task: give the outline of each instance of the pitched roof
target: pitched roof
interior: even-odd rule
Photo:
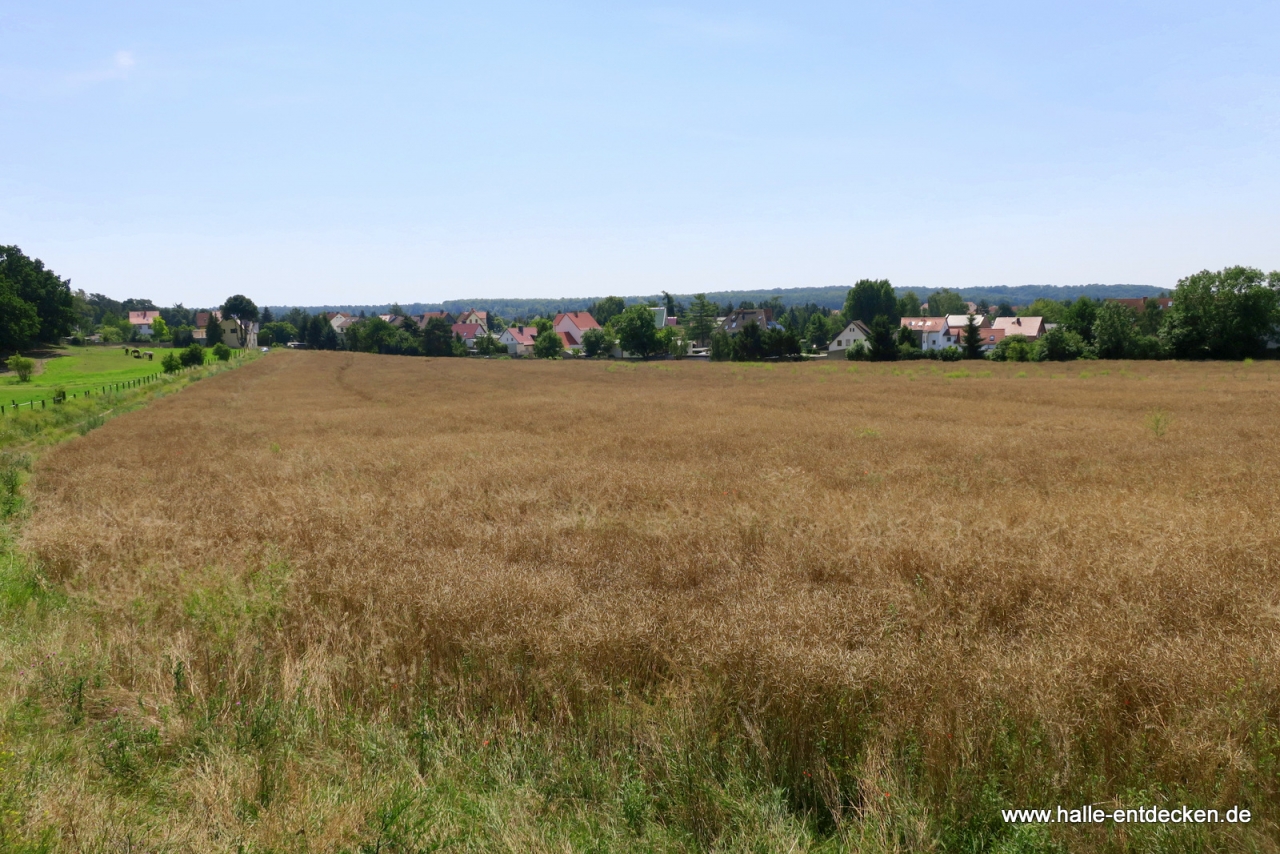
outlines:
[[[537,334],[537,328],[533,326],[510,326],[504,331],[503,336],[508,335],[518,344],[531,346],[534,342],[534,338]]]
[[[211,312],[215,319],[220,320],[221,316],[220,310],[213,311],[197,311],[195,317],[195,327],[201,329],[205,328],[208,324]]]
[[[159,310],[147,310],[143,311],[129,311],[129,323],[133,325],[143,325],[152,323],[160,314]]]
[[[935,332],[942,331],[947,327],[946,318],[936,317],[903,317],[900,321],[900,325],[916,332]]]
[[[947,315],[945,319],[947,326],[952,327],[967,327],[968,323],[968,314],[957,314],[955,315]],[[989,325],[989,319],[985,315],[975,314],[974,319],[978,326],[985,327]]]
[[[832,339],[828,347],[828,352],[846,349],[851,346],[854,340],[869,340],[871,336],[869,328],[859,320],[854,320]]]
[[[1019,334],[1031,338],[1036,338],[1043,334],[1045,330],[1043,317],[1004,317],[993,320],[993,328],[1004,330],[1005,335]]]
[[[560,337],[562,344],[566,349],[578,346],[578,341],[569,332],[557,331],[557,335]]]
[[[1001,341],[1006,335],[1005,330],[998,328],[985,328],[981,330],[982,336],[982,346],[993,346]]]
[[[552,325],[558,327],[563,319],[569,319],[572,324],[580,331],[584,331],[594,328],[600,328],[600,326],[590,313],[584,311],[574,312],[560,313],[556,315]]]
[[[734,334],[750,323],[754,322],[762,329],[775,328],[772,316],[772,309],[765,309],[736,309],[726,316],[719,328],[723,331]]]
[[[479,324],[471,323],[456,323],[451,326],[452,332],[456,335],[460,336],[464,341],[473,339],[486,331],[486,328]]]

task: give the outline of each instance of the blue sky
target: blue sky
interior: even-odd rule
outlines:
[[[689,6],[613,3],[109,3],[0,0],[0,243],[16,243],[88,291],[205,306],[237,291],[269,304],[371,303],[480,297],[573,296],[850,284],[860,277],[884,277],[909,288],[1120,282],[1168,286],[1192,271],[1238,263],[1280,268],[1280,3],[1264,2],[703,3]]]

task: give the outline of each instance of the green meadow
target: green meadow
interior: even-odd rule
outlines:
[[[77,347],[51,351],[43,358],[38,359],[37,373],[27,383],[20,383],[14,373],[5,369],[0,374],[0,403],[7,407],[14,404],[51,398],[54,391],[60,388],[73,395],[88,390],[98,391],[107,386],[163,372],[160,362],[168,349],[138,345],[142,351],[152,350],[155,360],[139,359],[126,354],[122,345],[97,347]]]

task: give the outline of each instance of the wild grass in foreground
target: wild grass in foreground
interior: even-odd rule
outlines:
[[[293,352],[264,359],[117,420],[42,457],[27,488],[34,509],[8,562],[3,658],[5,842],[12,847],[207,851],[634,850],[1275,851],[1280,759],[1277,497],[1266,472],[1277,454],[1276,365],[1125,364],[1107,376],[1058,376],[1034,366],[992,366],[984,377],[865,366],[602,365],[414,360]],[[1090,804],[1247,806],[1257,818],[1249,826],[1006,826],[1000,808]],[[147,459],[142,479],[121,480],[119,460]]]

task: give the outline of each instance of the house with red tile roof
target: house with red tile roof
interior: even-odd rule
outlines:
[[[456,321],[458,323],[472,323],[482,325],[488,328],[488,313],[483,311],[477,311],[473,309],[469,309],[459,314]]]
[[[488,334],[487,330],[483,325],[472,323],[454,323],[451,328],[453,334],[462,340],[469,349],[474,349],[477,338]]]
[[[562,335],[567,350],[577,351],[581,349],[583,334],[590,329],[597,329],[602,328],[588,312],[557,313],[553,322],[553,328]]]
[[[940,350],[953,345],[950,338],[946,318],[938,317],[924,317],[914,316],[900,318],[900,326],[915,334],[917,346],[924,350]]]
[[[204,341],[207,336],[206,330],[211,313],[215,320],[221,321],[221,313],[219,309],[211,311],[198,311],[195,315],[195,323],[192,335],[193,339],[197,341]]]
[[[535,337],[539,333],[535,326],[520,326],[508,326],[499,337],[498,341],[506,346],[509,354],[519,356],[532,355]]]

